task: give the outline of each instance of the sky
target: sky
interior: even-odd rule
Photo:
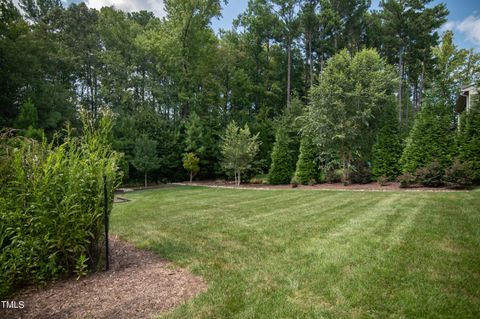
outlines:
[[[451,30],[455,33],[455,43],[462,48],[474,48],[480,52],[480,0],[448,0],[444,1],[438,0],[433,0],[432,5],[445,2],[450,12],[447,22],[441,27],[440,31]],[[98,9],[104,6],[109,6],[113,5],[119,9],[130,11],[146,10],[154,12],[158,16],[165,16],[163,0],[85,0],[87,6]],[[227,5],[223,7],[222,14],[222,18],[218,19],[214,18],[211,25],[216,32],[220,29],[230,29],[235,18],[247,8],[248,0],[229,0]],[[372,9],[378,9],[378,4],[380,0],[372,0]],[[65,3],[74,2],[79,2],[79,0],[64,0]]]

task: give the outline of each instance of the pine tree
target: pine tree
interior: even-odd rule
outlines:
[[[147,173],[159,167],[159,160],[157,156],[156,150],[157,146],[157,142],[149,139],[145,134],[136,140],[134,151],[134,157],[132,163],[135,168],[139,171],[144,173],[144,184],[147,188]]]
[[[393,103],[386,105],[382,118],[381,126],[377,136],[376,141],[373,147],[372,156],[373,156],[372,163],[372,173],[375,178],[383,176],[393,180],[401,173],[401,169],[399,161],[402,153],[402,142],[400,132],[399,123],[395,108]]]
[[[460,160],[469,164],[474,173],[474,183],[480,183],[480,99],[478,99],[471,108],[464,116],[460,129],[458,141],[458,151]]]
[[[438,102],[433,104],[429,103],[425,104],[415,119],[414,125],[407,140],[407,142],[400,161],[403,168],[403,172],[414,172],[419,168],[425,167],[435,161],[439,162],[443,168],[447,167],[450,163],[453,152],[454,138],[451,128],[451,116],[447,109],[443,104]]]
[[[274,185],[279,184],[287,184],[289,183],[294,172],[294,160],[289,148],[289,138],[287,133],[284,128],[280,128],[277,130],[276,139],[272,153],[272,161],[269,173],[269,182]]]
[[[295,177],[299,183],[306,184],[310,182],[310,180],[318,180],[319,174],[319,166],[317,161],[318,157],[318,153],[310,137],[305,136],[301,139],[300,150],[300,154],[297,162],[296,167]]]

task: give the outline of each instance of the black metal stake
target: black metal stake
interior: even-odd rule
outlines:
[[[105,237],[105,250],[106,258],[105,271],[109,271],[109,249],[108,232],[109,228],[108,226],[109,222],[108,217],[108,198],[107,189],[106,176],[104,173],[104,217]]]

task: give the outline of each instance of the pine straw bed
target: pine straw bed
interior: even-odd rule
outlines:
[[[63,280],[43,288],[28,288],[18,293],[12,300],[23,301],[25,305],[24,309],[18,309],[0,310],[0,318],[126,318],[151,318],[167,311],[195,296],[208,288],[205,281],[185,270],[174,266],[151,252],[139,249],[115,237],[111,237],[111,266],[109,271],[92,274],[78,281],[74,279]]]

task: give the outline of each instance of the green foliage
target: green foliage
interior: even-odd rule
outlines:
[[[38,115],[37,110],[34,105],[30,99],[27,100],[27,101],[23,103],[20,109],[20,112],[15,124],[17,128],[26,129],[30,127],[36,128],[38,124]]]
[[[372,152],[372,174],[374,178],[385,176],[390,180],[394,180],[401,173],[401,169],[399,161],[401,156],[403,147],[402,142],[397,114],[396,115],[394,104],[390,103],[383,109],[382,120],[380,126]]]
[[[445,184],[451,187],[462,188],[471,186],[473,183],[473,179],[474,173],[470,166],[468,162],[463,163],[456,157],[451,166],[445,170],[444,179]]]
[[[313,141],[322,152],[332,154],[340,160],[340,165],[343,170],[343,182],[348,181],[355,160],[368,160],[369,159],[381,114],[382,108],[392,97],[395,81],[395,76],[391,67],[387,66],[376,51],[371,49],[366,49],[358,52],[353,58],[345,49],[330,59],[320,78],[320,83],[311,89],[311,100],[305,120],[304,131],[313,137]]]
[[[254,135],[251,134],[247,124],[243,129],[237,126],[236,122],[233,121],[227,126],[225,134],[222,139],[221,151],[223,158],[223,166],[225,170],[233,170],[236,184],[240,186],[241,180],[241,173],[252,167],[253,161],[258,152],[259,147],[258,134]]]
[[[418,182],[425,186],[435,187],[442,186],[443,184],[444,170],[442,166],[438,160],[434,160],[426,166],[418,168],[415,173],[417,182]]]
[[[269,183],[274,185],[279,184],[289,184],[294,172],[294,167],[295,163],[293,157],[289,148],[290,141],[289,137],[284,129],[281,128],[277,130],[276,139],[273,149],[272,154],[272,161],[271,166],[269,172]]]
[[[139,171],[144,173],[145,183],[145,187],[147,187],[147,173],[159,167],[159,162],[156,149],[157,147],[157,142],[148,138],[146,135],[143,135],[136,140],[134,151],[134,157],[132,161],[133,166]]]
[[[451,117],[447,109],[441,102],[437,104],[425,104],[415,119],[414,125],[407,140],[400,162],[404,172],[409,172],[414,173],[418,168],[425,167],[437,159],[443,168],[449,166],[452,158],[454,142],[454,136],[451,127]]]
[[[457,143],[458,147],[459,159],[463,162],[468,163],[473,171],[473,176],[475,183],[480,183],[480,107],[480,99],[477,99],[469,111],[459,115],[464,118],[462,119]]]
[[[397,180],[400,184],[400,188],[406,188],[416,183],[417,179],[415,175],[409,172],[407,172],[397,177]]]
[[[84,122],[83,135],[74,138],[68,129],[65,136],[56,135],[50,144],[45,141],[39,142],[25,138],[13,137],[9,134],[1,134],[0,141],[0,218],[2,222],[0,226],[0,296],[7,296],[15,287],[25,284],[43,282],[76,272],[78,276],[84,274],[88,268],[95,269],[100,265],[103,235],[104,176],[106,176],[110,210],[113,203],[113,193],[119,181],[117,166],[119,155],[113,151],[108,143],[109,134],[112,127],[111,115],[105,114],[95,122],[85,114],[82,117]]]
[[[198,173],[200,169],[199,164],[200,160],[196,155],[195,153],[191,152],[187,153],[184,157],[183,163],[183,167],[189,172],[190,176],[190,182],[192,182],[194,176]]]
[[[295,176],[301,184],[306,184],[313,180],[319,180],[319,168],[318,159],[319,155],[315,146],[312,141],[308,136],[304,136],[301,140],[300,149],[300,154],[296,166]]]

